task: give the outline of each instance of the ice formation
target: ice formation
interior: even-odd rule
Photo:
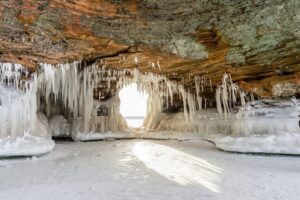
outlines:
[[[4,156],[5,152],[10,155],[19,155],[23,151],[15,151],[15,154],[10,150],[20,148],[25,145],[22,143],[31,143],[31,145],[35,146],[35,151],[37,154],[44,153],[47,149],[50,150],[54,147],[54,143],[50,139],[48,133],[48,126],[47,121],[42,114],[37,114],[37,101],[36,97],[37,87],[37,79],[36,74],[30,75],[25,68],[18,64],[6,63],[0,63],[0,140],[0,155]],[[48,147],[45,151],[45,149],[39,141],[42,141],[48,144]],[[30,81],[25,81],[26,77],[30,79]]]
[[[146,136],[153,138],[185,139],[200,138],[209,140],[214,142],[218,148],[229,151],[243,152],[270,153],[299,154],[300,134],[299,119],[300,107],[300,103],[298,99],[286,100],[264,100],[258,100],[249,102],[242,106],[235,112],[230,111],[227,115],[227,120],[214,109],[207,109],[196,112],[193,122],[184,122],[184,113],[166,114],[162,115],[157,124],[152,127],[156,127]]]
[[[38,96],[45,98],[45,105],[41,105],[39,109],[45,112],[48,117],[56,115],[63,115],[70,125],[70,133],[61,135],[73,135],[94,132],[106,133],[110,131],[127,131],[127,126],[119,112],[119,98],[115,96],[108,101],[104,101],[100,98],[96,99],[95,96],[100,97],[103,90],[98,91],[99,95],[95,95],[96,88],[106,88],[106,92],[109,92],[113,83],[115,85],[116,93],[125,86],[133,82],[137,84],[138,90],[149,94],[147,112],[144,126],[151,127],[155,120],[158,119],[163,107],[169,107],[173,105],[173,98],[174,94],[179,94],[184,104],[185,121],[192,121],[196,110],[195,96],[190,92],[185,90],[183,86],[167,79],[166,77],[152,73],[142,73],[136,69],[130,69],[114,70],[106,67],[105,64],[95,64],[91,66],[82,66],[79,62],[61,64],[56,66],[47,64],[40,64],[43,71],[38,78],[39,85]],[[106,105],[110,111],[108,117],[101,117],[97,116],[97,109],[102,105]],[[56,111],[56,104],[59,104],[61,108]],[[51,126],[55,126],[54,120]]]
[[[24,135],[13,140],[10,139],[12,138],[7,137],[3,139],[0,140],[0,157],[15,156],[26,156],[41,155],[46,153],[52,150],[55,146],[54,141],[49,139],[49,138],[33,136],[32,134],[26,133]]]
[[[283,133],[290,133],[295,134],[300,133],[299,121],[300,103],[296,104],[290,100],[259,100],[255,101],[249,102],[244,106],[242,106],[235,112],[231,112],[227,113],[227,119],[217,113],[215,109],[208,109],[199,111],[195,113],[194,121],[188,123],[184,122],[184,113],[166,114],[162,115],[161,118],[155,126],[157,131],[190,132],[200,137],[208,137],[217,134],[221,134],[235,136],[266,135],[279,135]]]
[[[24,70],[21,65],[17,64],[6,63],[2,63],[0,66],[0,102],[1,100],[0,111],[1,114],[0,119],[0,138],[11,137],[13,140],[19,136],[23,136],[25,132],[30,129],[32,130],[35,129],[36,113],[36,95],[35,97],[36,89],[36,76],[33,76],[32,81],[23,81],[21,78],[21,74]]]
[[[202,83],[203,83],[199,76],[196,76],[195,79],[196,94],[197,104],[198,110],[201,110],[202,108],[202,97],[200,95],[200,87],[202,92],[203,90],[203,88]]]
[[[231,129],[229,134],[216,136],[213,140],[218,148],[228,151],[241,152],[264,153],[296,154],[300,154],[300,127],[299,123],[300,103],[296,98],[291,100],[259,100],[247,103],[247,104],[239,109],[234,119],[231,123]]]
[[[246,103],[246,99],[249,101],[254,99],[253,94],[247,94],[243,91],[239,89],[238,85],[232,81],[230,74],[225,73],[223,76],[221,85],[217,86],[215,95],[216,99],[216,105],[217,109],[220,114],[224,114],[225,118],[227,118],[228,113],[237,105],[242,105],[243,107]],[[239,102],[238,97],[239,95],[240,100]]]
[[[70,135],[80,133],[98,132],[115,131],[126,127],[118,109],[119,101],[117,97],[115,97],[108,101],[101,101],[101,90],[98,94],[99,98],[95,99],[94,89],[103,87],[103,85],[107,85],[107,91],[109,91],[111,82],[116,81],[118,71],[105,70],[105,67],[99,68],[95,65],[88,67],[81,66],[77,61],[73,63],[61,64],[57,66],[46,64],[41,64],[43,71],[39,77],[39,96],[45,98],[45,105],[39,108],[46,113],[49,118],[52,115],[64,115],[65,127],[68,122],[70,127],[71,128],[67,128],[67,133],[59,134],[57,131],[57,136],[62,135]],[[99,107],[105,105],[106,105],[109,110],[108,116],[104,117],[98,116],[97,113]],[[52,119],[52,124],[50,125],[55,130],[59,126],[63,126]],[[53,110],[54,104],[59,104],[60,108],[57,111]]]
[[[249,102],[244,106],[240,107],[236,115],[236,120],[233,121],[232,126],[232,131],[231,135],[235,136],[264,135],[279,135],[285,133],[300,133],[299,120],[300,107],[299,100],[270,100],[266,99],[264,100],[260,100]]]
[[[16,64],[4,63],[0,65],[0,136],[2,144],[12,141],[27,141],[29,137],[38,137],[29,141],[37,141],[42,138],[49,139],[48,128],[53,136],[66,137],[71,137],[76,140],[90,140],[114,137],[123,138],[137,137],[137,133],[128,129],[126,122],[120,112],[120,100],[117,94],[123,87],[134,82],[137,86],[139,92],[146,92],[148,96],[147,114],[144,123],[147,133],[138,137],[167,138],[193,138],[197,137],[214,140],[222,147],[221,141],[226,141],[226,148],[236,140],[247,141],[238,137],[272,137],[276,135],[281,137],[283,133],[293,136],[300,133],[298,122],[299,104],[298,100],[288,101],[263,100],[255,101],[253,95],[241,91],[231,78],[229,74],[225,73],[222,80],[222,84],[217,87],[215,95],[217,109],[211,109],[212,102],[201,96],[205,88],[212,90],[211,80],[197,75],[194,80],[195,92],[186,91],[183,84],[170,80],[164,76],[152,73],[142,73],[137,69],[112,69],[106,66],[105,60],[100,63],[86,66],[80,62],[52,65],[44,63],[39,64],[41,73],[31,75],[20,65]],[[174,104],[174,95],[178,95],[183,104],[183,112],[173,114],[161,112],[166,108],[171,108]],[[220,135],[230,135],[231,139],[222,140]],[[22,76],[28,76],[27,81],[23,80]],[[49,148],[54,146],[49,142]],[[134,61],[138,64],[137,57]],[[158,60],[156,64],[160,68]],[[11,144],[20,144],[15,142]],[[40,113],[44,113],[47,117]]]
[[[280,135],[264,135],[256,136],[258,135],[253,135],[246,137],[237,137],[225,136],[218,138],[214,139],[216,146],[220,149],[227,151],[233,152],[252,153],[265,153],[288,154],[300,154],[300,134],[284,133]]]
[[[70,122],[69,124],[67,120],[64,116],[60,115],[53,115],[49,120],[49,125],[50,131],[52,135],[52,136],[57,137],[71,137],[71,127]]]

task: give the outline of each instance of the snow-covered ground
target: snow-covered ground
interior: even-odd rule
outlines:
[[[174,200],[179,199],[213,199],[254,200],[259,199],[266,200],[281,199],[298,200],[300,195],[300,158],[295,156],[274,156],[231,154],[218,150],[210,143],[203,141],[183,141],[123,140],[95,142],[59,142],[51,153],[41,157],[0,160],[0,200],[39,200],[43,199],[68,200],[87,199],[91,200],[108,199],[132,200],[137,199],[157,199],[161,200],[168,199]]]

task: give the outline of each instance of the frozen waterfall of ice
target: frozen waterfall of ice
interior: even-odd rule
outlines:
[[[227,114],[234,108],[239,105],[245,106],[246,102],[254,101],[254,97],[252,93],[249,94],[244,91],[239,89],[238,85],[232,81],[230,74],[225,73],[223,76],[221,85],[217,86],[215,96],[217,109],[220,114],[224,114],[225,119],[227,118]]]
[[[203,138],[213,140],[220,146],[223,136],[231,137],[231,142],[236,138],[243,137],[245,142],[247,137],[259,137],[263,138],[277,136],[282,138],[283,135],[295,136],[299,131],[297,111],[298,108],[295,102],[282,100],[277,101],[273,100],[250,101],[254,100],[253,96],[241,91],[238,87],[232,80],[229,74],[224,74],[221,85],[217,87],[216,94],[216,98],[217,110],[211,109],[202,109],[207,107],[201,96],[204,87],[205,81],[203,77],[195,77],[196,95],[186,91],[183,85],[170,81],[166,77],[150,73],[142,73],[135,69],[113,70],[100,65],[94,65],[82,68],[78,67],[78,63],[72,63],[70,64],[64,64],[57,67],[52,65],[44,64],[44,71],[46,79],[42,79],[42,88],[41,93],[48,98],[54,98],[51,100],[63,102],[63,106],[68,108],[72,117],[65,120],[60,120],[61,123],[68,121],[70,129],[66,128],[74,139],[80,140],[101,139],[108,137],[115,137],[128,138],[138,136],[131,131],[127,131],[127,126],[119,112],[119,99],[113,98],[107,102],[95,99],[93,89],[99,87],[104,83],[109,89],[112,83],[116,85],[117,90],[133,82],[136,83],[140,92],[147,92],[149,96],[148,101],[147,115],[144,124],[147,129],[146,133],[138,137],[151,138],[175,138],[179,139],[194,138]],[[172,114],[162,113],[162,107],[172,106],[174,93],[179,95],[183,103],[183,112]],[[102,104],[106,105],[114,117],[113,118],[97,116],[95,111]],[[65,128],[57,128],[61,131]],[[242,106],[236,111],[239,105]]]
[[[162,134],[164,138],[175,139],[187,139],[198,138],[207,139],[213,141],[217,147],[227,151],[244,152],[267,153],[300,154],[300,128],[299,124],[300,100],[292,99],[294,100],[263,100],[251,101],[240,107],[236,113],[232,112],[227,112],[227,120],[214,109],[207,109],[196,112],[193,122],[184,123],[184,113],[167,114],[161,115],[161,117],[153,127],[152,131],[146,136],[158,139]]]
[[[207,82],[204,77],[195,76],[195,94],[186,90],[182,84],[170,80],[163,76],[149,72],[143,73],[136,69],[111,69],[102,64],[95,64],[88,66],[84,66],[79,62],[53,65],[43,63],[39,64],[41,69],[39,74],[30,75],[21,65],[8,63],[0,63],[0,146],[0,155],[18,155],[41,154],[51,150],[54,146],[54,142],[50,139],[49,132],[54,136],[71,137],[75,140],[93,140],[111,138],[165,138],[180,139],[201,138],[213,140],[219,148],[230,151],[253,152],[297,153],[299,144],[299,101],[295,99],[291,100],[263,100],[253,101],[253,96],[242,91],[238,87],[232,80],[229,74],[224,74],[221,85],[217,87],[215,96],[217,109],[208,108],[208,100],[201,97],[204,87],[208,87]],[[144,123],[145,130],[142,134],[128,129],[126,122],[120,112],[120,100],[117,94],[123,87],[134,82],[136,84],[139,92],[146,92],[148,96],[147,114]],[[176,113],[162,113],[163,109],[173,106],[175,94],[183,101],[183,111]],[[102,92],[107,93],[114,90],[114,95],[106,99],[101,99]],[[33,149],[29,149],[25,144],[32,144]],[[22,80],[22,76],[28,76],[27,81]],[[211,79],[208,85],[212,91]]]
[[[37,79],[36,74],[32,75],[29,81],[24,81],[22,77],[22,73],[29,76],[25,68],[18,64],[6,63],[0,63],[0,138],[0,156],[25,155],[33,155],[45,153],[53,149],[54,145],[53,141],[50,138],[47,125],[47,120],[41,113],[37,115],[37,100],[36,96],[37,88]]]
[[[119,101],[118,97],[113,97],[109,100],[95,99],[95,89],[107,87],[107,91],[111,90],[111,85],[114,84],[117,91],[121,90],[123,87],[134,82],[137,86],[139,92],[146,92],[149,96],[148,101],[147,114],[144,124],[145,127],[150,127],[161,113],[164,106],[168,107],[173,105],[173,98],[174,94],[179,94],[185,104],[184,112],[185,112],[186,121],[192,121],[196,108],[195,99],[194,95],[184,89],[183,86],[169,80],[164,76],[151,73],[142,73],[136,69],[123,69],[115,70],[108,68],[104,65],[100,65],[94,64],[90,66],[81,66],[80,62],[61,64],[60,65],[40,64],[43,72],[38,77],[39,86],[38,91],[38,95],[46,99],[46,105],[40,107],[39,109],[44,111],[48,117],[52,118],[58,115],[64,115],[64,120],[59,121],[54,119],[50,120],[50,127],[52,127],[55,136],[71,135],[75,139],[83,138],[84,134],[92,135],[94,133],[124,132],[128,132],[127,126],[119,111]],[[108,117],[97,116],[97,109],[102,105],[106,106],[109,111]],[[66,133],[59,133],[59,127],[69,127]],[[55,111],[58,103],[62,112]],[[65,128],[61,128],[61,132],[65,132]],[[101,90],[98,96],[101,97]]]

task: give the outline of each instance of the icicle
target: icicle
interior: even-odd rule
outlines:
[[[157,61],[157,65],[160,72],[161,70],[160,63],[161,62]]]
[[[151,65],[154,70],[155,68],[155,63],[153,62],[151,62]]]
[[[138,65],[138,59],[135,55],[134,61],[135,65]]]
[[[236,106],[237,102],[237,97],[238,93],[239,93],[241,101],[241,105],[245,105],[246,100],[246,94],[242,91],[240,91],[238,87],[232,80],[230,74],[225,73],[222,79],[222,85],[218,86],[216,92],[216,100],[218,112],[221,114],[224,113],[225,118],[227,118],[227,114],[232,108]]]
[[[244,99],[246,99],[246,95],[245,92],[241,91],[240,90],[240,95],[241,105],[245,106],[244,105],[246,104],[246,100]]]
[[[250,96],[251,101],[255,101],[255,99],[253,93],[251,91]]]
[[[204,77],[202,75],[201,80],[201,90],[203,93],[204,89]]]
[[[189,91],[187,94],[187,101],[189,109],[190,118],[188,119],[191,121],[193,121],[195,113],[196,108],[195,104],[195,100],[194,95],[192,95]]]
[[[211,77],[210,79],[210,86],[211,92],[213,92],[212,83]]]
[[[201,110],[202,108],[202,97],[200,95],[200,81],[199,76],[195,76],[194,80],[195,79],[196,95],[198,110]]]
[[[217,86],[216,91],[216,104],[218,112],[221,114],[223,113],[221,99],[221,87],[219,86]]]
[[[187,97],[186,92],[181,84],[179,87],[179,91],[181,95],[183,103],[184,109],[184,115],[187,123],[189,120],[188,120],[187,105]]]

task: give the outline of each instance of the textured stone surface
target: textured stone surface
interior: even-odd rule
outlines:
[[[152,71],[163,74],[182,82],[188,87],[193,89],[193,75],[199,75],[211,78],[214,86],[220,83],[223,72],[230,72],[234,81],[240,82],[240,86],[244,89],[262,97],[287,97],[299,94],[299,78],[296,74],[300,72],[300,0],[212,0],[168,0],[164,1],[144,0],[21,0],[6,0],[0,2],[0,61],[18,62],[34,69],[37,62],[59,63],[82,59],[98,61],[102,58],[111,68],[124,67],[128,68],[139,67],[143,71]],[[138,66],[134,61],[138,57]]]

